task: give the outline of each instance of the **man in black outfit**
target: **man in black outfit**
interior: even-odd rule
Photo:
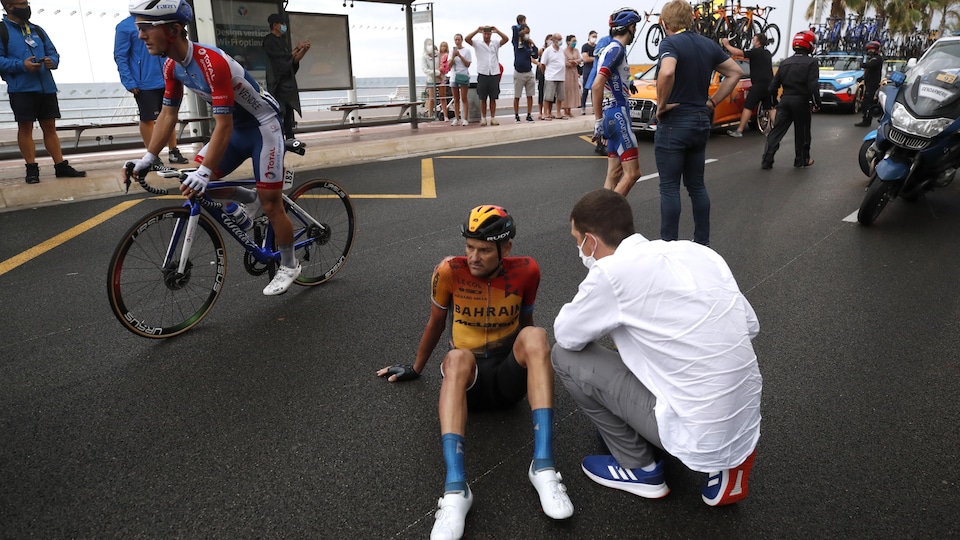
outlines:
[[[855,126],[866,127],[871,125],[872,119],[870,109],[875,102],[875,97],[881,81],[883,68],[883,58],[880,52],[881,44],[877,41],[871,41],[866,44],[865,48],[867,56],[866,60],[862,63],[864,88],[864,92],[861,105],[862,121],[855,124]]]
[[[793,122],[795,135],[795,155],[794,167],[809,167],[815,162],[810,158],[811,132],[811,113],[820,109],[821,105],[818,82],[819,69],[817,60],[810,56],[814,49],[816,38],[812,31],[802,31],[793,38],[793,49],[796,54],[782,61],[770,87],[770,95],[776,96],[782,85],[783,93],[777,108],[776,122],[767,139],[762,158],[761,169],[772,169],[775,155],[786,132]]]
[[[268,18],[270,32],[263,38],[263,47],[268,59],[266,73],[267,89],[277,100],[281,106],[282,127],[284,139],[294,139],[293,129],[295,124],[294,111],[301,112],[299,93],[296,77],[300,61],[305,55],[311,45],[309,41],[302,41],[291,51],[290,44],[284,35],[287,31],[287,27],[282,16],[278,14],[271,14]]]
[[[768,41],[767,36],[763,34],[756,34],[751,41],[752,48],[745,50],[740,49],[730,44],[729,39],[721,38],[721,46],[734,57],[742,57],[749,61],[750,67],[751,88],[745,100],[740,122],[736,130],[727,130],[728,135],[735,138],[741,138],[748,125],[751,117],[761,103],[766,107],[769,112],[771,124],[775,123],[775,109],[773,109],[773,100],[769,93],[769,87],[773,78],[772,55],[766,48]]]

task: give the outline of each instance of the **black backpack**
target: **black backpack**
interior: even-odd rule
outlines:
[[[0,39],[3,45],[5,53],[9,43],[9,30],[6,23],[0,19]],[[46,41],[47,39],[46,35],[42,28],[36,25],[30,25],[42,41]],[[7,80],[4,74],[0,72],[0,79]]]

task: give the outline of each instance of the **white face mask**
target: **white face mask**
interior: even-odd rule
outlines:
[[[596,247],[593,253],[589,256],[585,255],[582,249],[588,237],[585,235],[583,240],[578,247],[578,252],[583,265],[588,269],[592,268],[596,260],[594,256]]]

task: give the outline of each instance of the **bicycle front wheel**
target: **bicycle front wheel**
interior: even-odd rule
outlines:
[[[299,209],[288,205],[287,213],[293,224],[295,245],[301,245],[296,252],[302,268],[301,276],[295,282],[300,285],[309,286],[317,285],[330,279],[341,269],[351,250],[356,230],[354,208],[348,194],[336,183],[328,180],[316,179],[307,182],[294,191],[290,198]]]
[[[225,272],[225,252],[222,238],[214,223],[205,215],[200,215],[183,272],[179,272],[190,211],[185,208],[165,208],[147,215],[129,229],[114,252],[108,268],[107,285],[111,309],[124,327],[139,336],[151,338],[168,338],[184,332],[200,322],[213,306],[221,291]]]

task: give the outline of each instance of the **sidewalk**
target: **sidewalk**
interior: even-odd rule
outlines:
[[[466,126],[451,126],[449,121],[420,122],[416,131],[408,124],[361,128],[356,132],[347,129],[297,135],[307,146],[306,156],[287,153],[286,166],[299,170],[347,165],[393,157],[422,155],[458,149],[488,146],[533,139],[592,132],[594,115],[580,116],[578,112],[570,119],[515,124],[511,108],[498,108],[500,126],[481,127],[477,122]],[[22,159],[0,160],[0,212],[75,201],[124,195],[121,167],[124,161],[141,157],[144,150],[104,150],[87,153],[70,154],[67,158],[72,166],[87,172],[86,178],[55,178],[51,159],[45,156],[38,159],[41,171],[40,183],[31,185],[24,183],[25,168]],[[249,160],[235,172],[232,177],[250,176],[252,172]],[[186,157],[192,158],[200,145],[180,146]],[[163,184],[157,177],[156,187],[176,187],[174,180]],[[141,190],[134,183],[130,193]],[[166,164],[166,150],[160,156]]]

